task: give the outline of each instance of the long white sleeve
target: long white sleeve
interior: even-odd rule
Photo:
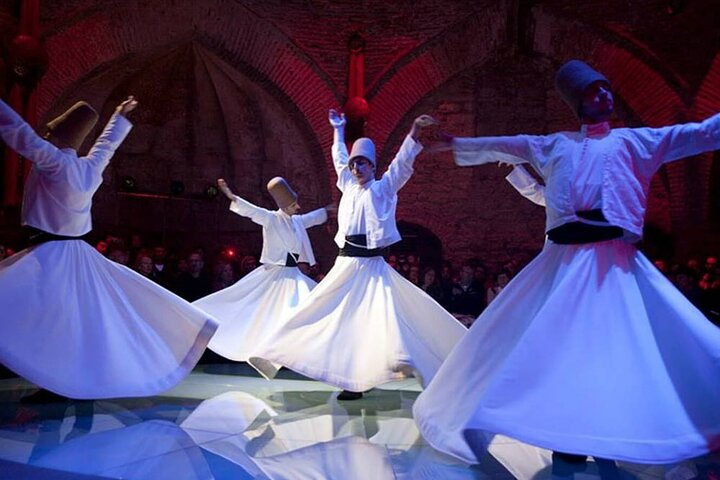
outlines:
[[[539,183],[522,165],[516,165],[510,173],[505,178],[520,194],[535,204],[545,207],[545,203],[544,186]]]

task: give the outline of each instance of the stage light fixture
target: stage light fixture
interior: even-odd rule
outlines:
[[[126,176],[122,178],[120,186],[121,191],[128,192],[133,192],[137,190],[137,183],[134,177],[130,176]]]
[[[183,194],[185,190],[185,186],[183,182],[179,180],[173,180],[170,184],[170,191],[171,195],[176,196],[182,195]]]
[[[210,199],[214,199],[218,194],[218,189],[215,185],[211,184],[208,184],[205,188],[203,193],[206,198]]]

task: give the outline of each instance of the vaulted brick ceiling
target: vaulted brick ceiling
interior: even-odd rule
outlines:
[[[369,79],[375,79],[397,59],[439,35],[451,33],[454,25],[472,15],[488,13],[509,18],[522,16],[522,11],[542,9],[553,14],[597,28],[633,45],[668,71],[676,74],[679,81],[698,86],[714,55],[713,45],[718,43],[718,4],[713,0],[543,0],[488,1],[426,0],[390,2],[226,0],[194,3],[221,7],[229,14],[245,14],[272,25],[308,56],[340,86],[345,82],[346,46],[342,40],[355,31],[361,31],[368,39],[367,71]],[[118,13],[117,21],[123,21],[122,12],[148,2],[135,2],[104,0],[43,0],[41,21],[46,35],[51,35],[98,13]],[[186,8],[182,2],[173,2],[155,10],[159,14]],[[3,0],[0,5],[11,10],[18,0]],[[168,2],[153,2],[161,5]]]

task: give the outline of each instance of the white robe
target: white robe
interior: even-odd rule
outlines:
[[[220,326],[207,347],[215,352],[234,361],[247,361],[258,344],[278,329],[296,306],[310,294],[316,283],[297,268],[284,266],[288,253],[297,254],[297,261],[314,264],[315,260],[306,229],[324,222],[328,218],[325,209],[318,209],[306,214],[289,216],[280,210],[272,211],[258,207],[236,196],[230,207],[233,212],[246,217],[263,226],[263,249],[261,259],[263,264],[231,286],[195,301],[194,305],[208,312],[218,319]]]
[[[619,239],[580,245],[559,245],[548,241],[542,252],[505,287],[476,321],[414,405],[414,416],[424,437],[437,449],[476,464],[493,434],[501,434],[548,449],[640,463],[670,463],[704,454],[720,445],[720,332],[633,246]],[[607,197],[594,185],[574,182],[562,190],[564,201],[552,197],[558,189],[545,188],[548,209],[571,198],[577,211]],[[612,159],[631,155],[628,150],[617,154],[618,143],[603,130],[589,140],[594,158]],[[556,150],[582,152],[556,169],[574,179],[572,166],[583,160],[586,149],[562,144],[563,139],[553,138]],[[486,146],[503,145],[504,138],[484,140]],[[618,176],[600,164],[606,179]],[[586,179],[594,177],[596,172],[587,171]]]
[[[49,241],[29,248],[0,262],[0,361],[15,372],[42,387],[71,398],[103,398],[153,395],[172,387],[185,377],[199,359],[216,327],[216,322],[204,312],[130,269],[110,261],[82,240]],[[132,126],[124,117],[114,114],[87,157],[78,157],[72,149],[60,150],[42,139],[4,103],[0,101],[0,135],[8,145],[33,162],[23,201],[23,223],[59,235],[78,236],[88,232],[91,227],[90,213],[92,196],[102,182],[102,172]]]
[[[272,364],[280,364],[315,379],[352,391],[364,391],[383,383],[414,374],[424,382],[429,381],[453,347],[466,332],[466,328],[422,290],[409,282],[388,265],[382,257],[338,257],[332,269],[282,326],[282,330],[265,339],[250,362],[268,378],[277,373]],[[385,246],[396,230],[394,214],[398,191],[410,177],[412,162],[421,149],[409,136],[383,177],[361,188],[353,184],[347,169],[347,152],[336,134],[336,143],[333,147],[333,157],[340,179],[337,183],[343,191],[338,222],[340,226],[362,224],[355,216],[364,215],[368,225],[368,244],[371,248]],[[378,220],[380,210],[388,215]],[[344,195],[353,196],[353,202],[348,202]],[[375,243],[371,245],[371,236],[376,236]]]

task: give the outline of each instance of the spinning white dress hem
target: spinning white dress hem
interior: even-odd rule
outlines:
[[[473,464],[493,434],[503,434],[543,448],[640,463],[670,463],[698,456],[720,447],[720,386],[717,374],[720,363],[720,332],[634,247],[618,240],[581,245],[547,244],[539,256],[514,278],[472,326],[447,359],[436,376],[414,405],[414,416],[425,438],[437,449]]]
[[[301,272],[298,268],[275,265],[261,265],[231,286],[196,301],[192,304],[212,315],[219,321],[219,328],[207,347],[225,358],[236,361],[247,361],[252,354],[256,346],[275,330],[278,324],[282,323],[294,307],[309,295],[316,283]]]
[[[272,378],[275,372],[264,368],[265,362],[276,363],[314,379],[351,391],[365,391],[383,383],[406,377],[414,370],[421,379],[430,379],[452,348],[467,330],[462,325],[423,291],[410,283],[391,268],[382,257],[338,257],[335,264],[325,278],[277,331],[266,339],[249,362],[267,378]]]
[[[0,304],[9,306],[0,325],[0,335],[15,339],[13,343],[0,345],[0,359],[8,368],[37,385],[70,398],[88,399],[143,396],[158,394],[172,387],[185,377],[198,361],[218,325],[213,318],[160,286],[124,266],[111,262],[80,239],[48,242],[24,250],[0,263]]]

